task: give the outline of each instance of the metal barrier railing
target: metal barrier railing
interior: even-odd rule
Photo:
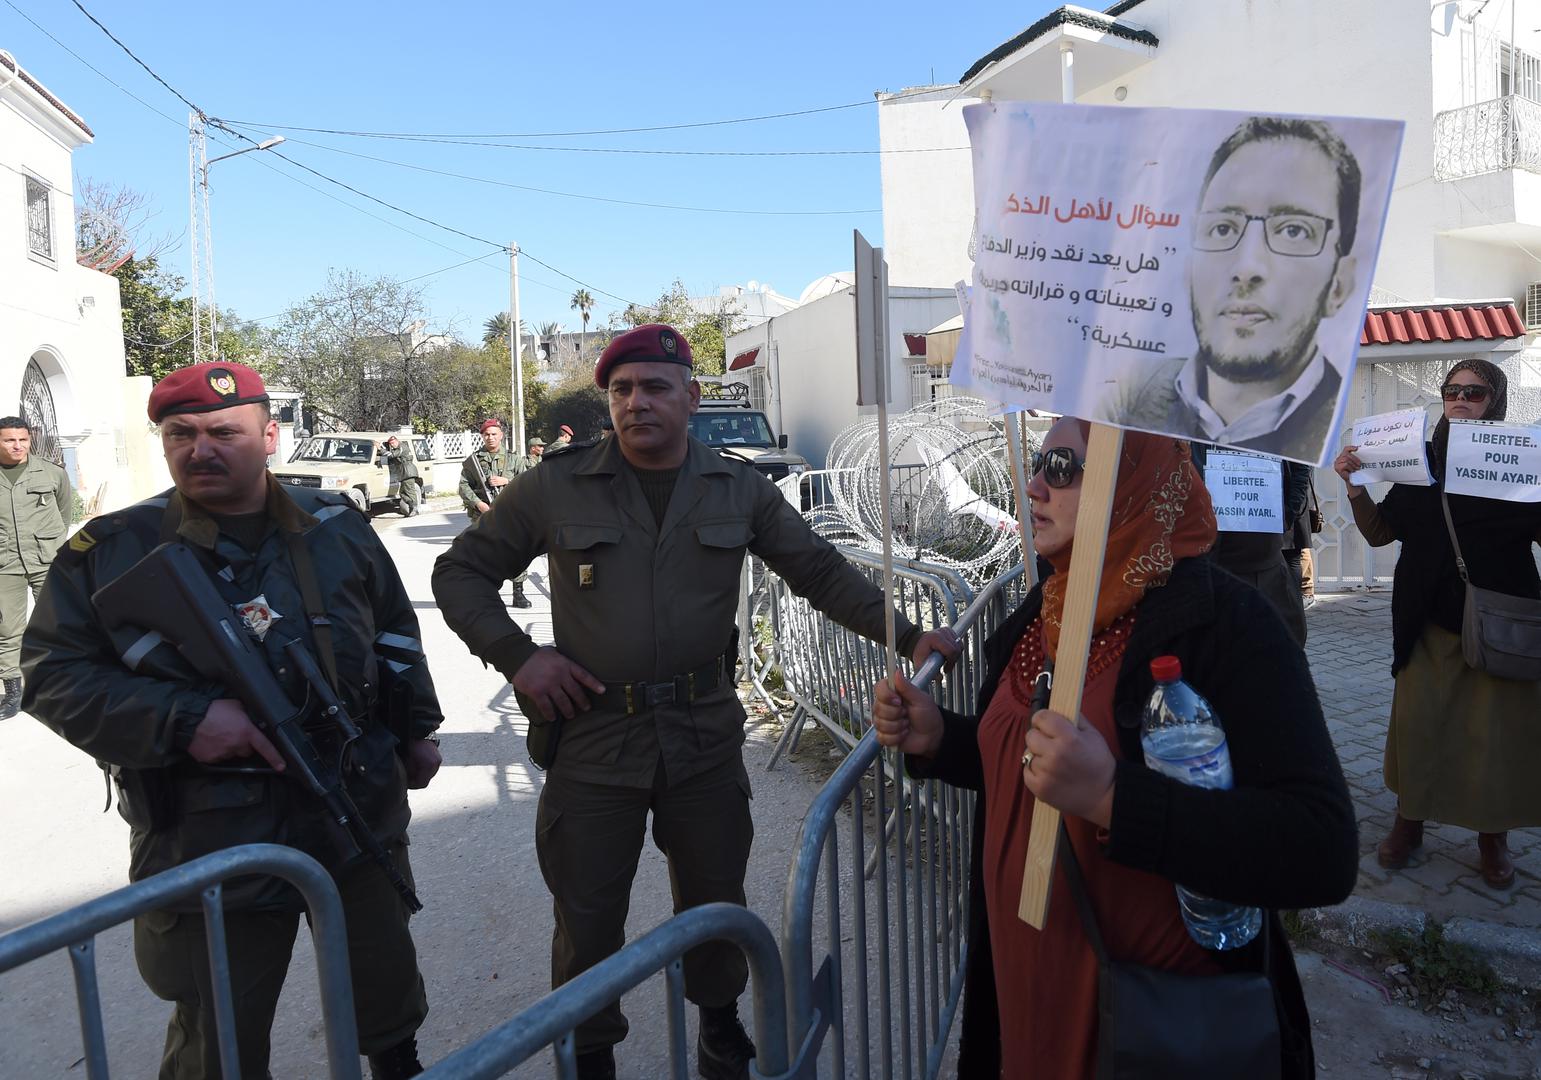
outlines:
[[[774,937],[763,921],[745,908],[721,902],[695,907],[679,914],[536,1002],[470,1045],[444,1059],[423,1074],[423,1080],[489,1080],[500,1077],[549,1045],[554,1048],[558,1078],[569,1080],[576,1078],[576,1053],[573,1034],[578,1024],[662,970],[667,982],[670,1076],[684,1080],[690,1075],[686,1044],[684,982],[681,958],[691,948],[712,940],[728,940],[744,951],[749,966],[754,1010],[754,1040],[757,1048],[756,1075],[769,1080],[802,1074],[788,1069],[785,983]],[[824,1026],[815,1018],[798,1060],[811,1059]]]
[[[221,1069],[227,1078],[240,1075],[221,883],[234,877],[263,873],[281,878],[298,888],[309,910],[316,953],[329,1076],[335,1080],[360,1080],[361,1074],[343,909],[335,884],[319,863],[297,850],[279,845],[253,844],[213,853],[0,936],[0,974],[63,948],[69,951],[79,1008],[86,1073],[89,1080],[108,1080],[108,1058],[95,958],[95,935],[149,911],[160,909],[196,893],[201,893],[212,979]]]
[[[763,607],[770,611],[773,649],[765,667],[776,666],[795,708],[767,767],[773,769],[783,752],[796,744],[805,723],[812,718],[849,747],[854,747],[865,732],[871,705],[871,689],[886,671],[885,647],[831,621],[804,599],[795,595],[781,578],[765,574],[762,588],[769,594]],[[964,579],[950,568],[896,558],[894,606],[924,630],[951,624],[974,595]],[[855,548],[840,547],[844,557],[878,585],[882,584],[882,558]]]
[[[975,823],[973,794],[932,780],[907,782],[898,756],[881,750],[869,729],[816,797],[805,819],[784,898],[782,952],[789,993],[790,1041],[797,1046],[826,1022],[830,1028],[830,1076],[880,1077],[938,1076],[962,989],[970,844]],[[1022,591],[1022,565],[995,578],[952,623],[966,647],[957,671],[936,694],[949,708],[971,710],[983,676],[982,643],[1018,605]],[[843,874],[835,822],[843,806],[849,808],[850,854]],[[825,907],[823,956],[815,979],[815,909],[822,890]],[[941,665],[934,655],[915,673],[915,685],[929,686]],[[869,706],[871,687],[883,675],[879,668],[866,687]],[[869,844],[873,849],[874,873],[867,870]],[[902,838],[891,850],[889,835]]]

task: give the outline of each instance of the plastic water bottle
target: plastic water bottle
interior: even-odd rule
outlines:
[[[1154,658],[1149,665],[1156,685],[1144,712],[1141,737],[1146,763],[1153,770],[1192,786],[1225,790],[1233,787],[1233,775],[1225,735],[1209,703],[1183,680],[1180,659],[1171,655]],[[1207,949],[1228,950],[1246,945],[1261,931],[1262,909],[1211,899],[1177,884],[1176,891],[1184,923],[1193,939]]]

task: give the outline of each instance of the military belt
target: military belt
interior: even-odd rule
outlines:
[[[626,716],[634,715],[664,705],[687,704],[719,688],[723,681],[723,661],[719,658],[707,665],[690,673],[675,676],[659,682],[606,683],[606,698],[622,704]]]

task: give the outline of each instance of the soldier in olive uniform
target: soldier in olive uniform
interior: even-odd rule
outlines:
[[[27,421],[19,416],[0,417],[0,676],[3,680],[3,695],[0,699],[0,721],[17,715],[22,700],[22,686],[19,659],[22,634],[26,624],[28,592],[38,596],[56,551],[72,518],[73,492],[65,470],[51,462],[31,454],[31,434]]]
[[[512,478],[531,467],[528,458],[502,450],[504,433],[499,420],[488,418],[480,427],[484,446],[467,457],[463,463],[459,492],[471,524],[475,525],[490,508],[490,500],[495,499]],[[513,579],[511,605],[516,608],[526,609],[533,606],[523,590],[528,576],[522,571]]]
[[[175,490],[86,524],[56,558],[23,644],[26,709],[109,770],[130,830],[130,878],[137,881],[223,848],[256,842],[288,844],[328,865],[344,905],[359,1043],[376,1078],[410,1077],[421,1071],[414,1039],[428,1009],[404,902],[376,862],[338,859],[318,803],[284,775],[284,760],[234,696],[189,666],[171,640],[128,626],[106,630],[92,607],[92,595],[165,540],[178,540],[196,551],[292,701],[305,701],[310,690],[282,648],[297,636],[309,647],[363,733],[352,745],[346,788],[404,878],[412,880],[407,854],[408,787],[425,787],[440,763],[434,732],[442,718],[420,643],[417,619],[394,565],[369,524],[340,494],[281,487],[265,469],[279,437],[260,376],[240,364],[216,363],[185,367],[162,379],[149,398],[149,419],[158,423]],[[270,1030],[303,907],[299,894],[277,878],[256,875],[225,883],[224,902],[241,1074],[267,1077]],[[164,1080],[198,1080],[220,1076],[213,994],[200,900],[194,897],[134,921],[135,956],[143,979],[156,996],[175,1003],[159,1075]]]
[[[528,440],[527,449],[527,454],[524,459],[525,468],[533,468],[543,460],[546,449],[546,441],[537,435]]]
[[[442,613],[472,651],[510,679],[526,716],[555,748],[540,799],[536,843],[541,870],[554,899],[553,985],[561,985],[622,947],[631,885],[651,811],[655,841],[668,860],[677,910],[715,901],[745,903],[744,877],[751,841],[750,785],[741,756],[745,713],[733,685],[733,636],[744,555],[751,550],[828,616],[876,641],[884,637],[885,597],[829,544],[818,538],[772,484],[742,462],[726,460],[688,436],[687,419],[700,401],[687,341],[668,326],[652,323],[615,338],[596,364],[596,383],[607,389],[615,436],[550,454],[541,466],[516,478],[478,527],[461,534],[436,564],[432,585]],[[744,1078],[754,1050],[736,1014],[748,972],[741,951],[726,942],[694,948],[684,959],[686,994],[702,1011],[697,1061],[704,1078]],[[549,555],[555,646],[539,647],[508,616],[497,596],[500,584],[540,554]],[[580,1077],[614,1077],[613,1047],[628,1031],[618,1003],[577,1028]],[[956,651],[951,630],[923,634],[900,614],[897,620],[904,655]]]
[[[392,480],[398,484],[398,505],[403,516],[408,517],[417,514],[421,496],[422,484],[412,450],[395,435],[391,435],[384,443],[381,455],[387,465]]]

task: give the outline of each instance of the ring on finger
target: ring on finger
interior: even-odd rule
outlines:
[[[1021,761],[1022,767],[1030,771],[1032,762],[1035,756],[1031,750],[1025,750],[1022,756]]]

